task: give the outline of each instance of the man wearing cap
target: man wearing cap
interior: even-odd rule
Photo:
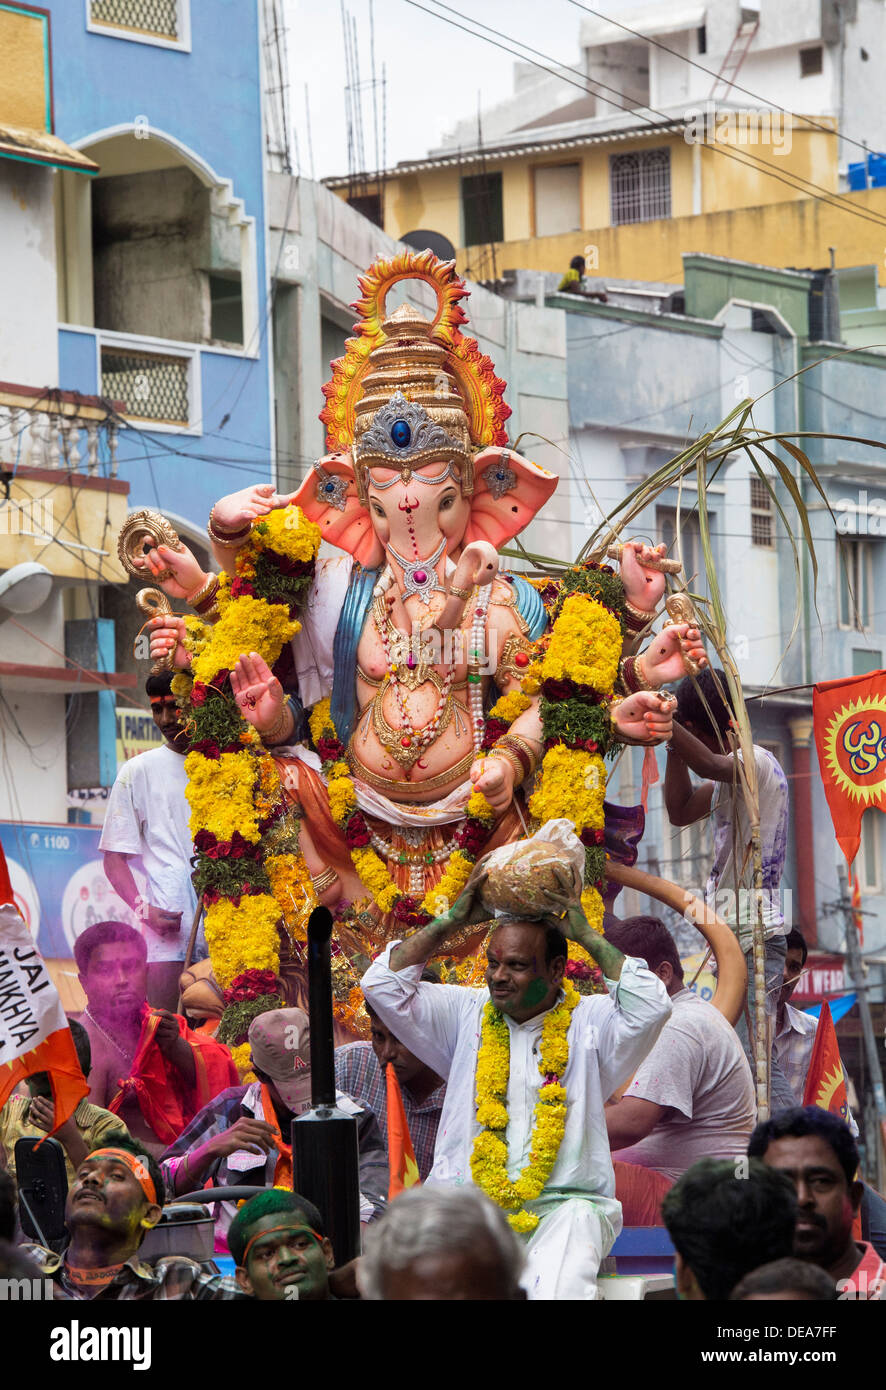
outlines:
[[[79,1300],[127,1301],[193,1301],[239,1299],[243,1296],[234,1280],[207,1273],[198,1263],[184,1256],[162,1256],[150,1262],[139,1258],[139,1249],[147,1232],[159,1223],[165,1196],[163,1179],[155,1158],[127,1135],[120,1132],[107,1135],[105,1145],[90,1152],[79,1165],[68,1193],[65,1218],[71,1241],[62,1255],[39,1245],[23,1245],[23,1250],[38,1266],[43,1275],[53,1280],[55,1297]]]
[[[311,1087],[308,1016],[302,1009],[269,1010],[253,1019],[248,1035],[255,1083],[226,1089],[202,1109],[161,1158],[164,1179],[176,1196],[204,1187],[208,1178],[216,1186],[292,1186],[292,1155],[289,1141],[291,1120],[311,1107]],[[357,1117],[359,1157],[361,1222],[365,1223],[383,1212],[388,1186],[388,1167],[385,1147],[373,1111],[362,1107],[343,1092],[337,1091],[337,1107]],[[217,1249],[226,1249],[226,1234],[237,1207],[224,1202],[215,1212]]]

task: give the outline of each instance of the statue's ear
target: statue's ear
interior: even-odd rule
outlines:
[[[372,527],[369,513],[358,498],[353,466],[349,454],[325,456],[310,472],[296,494],[295,500],[307,517],[320,527],[322,539],[350,554],[364,568],[377,568],[384,561],[384,550]]]
[[[559,480],[558,476],[512,451],[492,445],[474,457],[474,491],[470,518],[465,535],[465,544],[479,540],[488,541],[498,549],[523,530],[551,497]]]

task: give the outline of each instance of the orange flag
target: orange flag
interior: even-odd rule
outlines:
[[[0,1107],[4,1104],[17,1084],[34,1073],[45,1072],[49,1074],[55,1106],[53,1132],[68,1120],[89,1089],[80,1067],[69,1026],[57,992],[44,962],[14,901],[5,858],[0,846]]]
[[[824,1001],[821,1006],[820,1015],[807,1075],[803,1101],[804,1106],[814,1106],[830,1111],[846,1121],[848,1116],[848,1100],[841,1056],[828,1002]]]
[[[388,1063],[386,1069],[386,1097],[389,1167],[389,1201],[394,1198],[407,1188],[420,1184],[420,1176],[408,1126],[400,1087],[392,1065]]]
[[[886,810],[886,670],[860,676],[816,684],[813,694],[814,734],[824,788],[838,843],[850,866],[859,849],[862,815],[868,807]]]

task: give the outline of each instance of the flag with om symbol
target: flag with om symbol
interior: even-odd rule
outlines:
[[[886,672],[882,670],[856,677],[820,683],[814,686],[813,701],[814,733],[822,780],[838,843],[850,866],[859,849],[862,816],[869,806],[886,811]]]

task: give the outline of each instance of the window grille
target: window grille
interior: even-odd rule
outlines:
[[[124,401],[126,415],[132,418],[187,428],[190,424],[189,403],[189,358],[145,353],[114,347],[103,347],[101,351],[102,381],[102,394],[106,399]]]
[[[669,218],[671,208],[670,149],[664,148],[610,156],[610,187],[611,221],[613,226]]]
[[[758,477],[751,477],[750,483],[751,527],[751,545],[773,548],[775,539],[773,501],[766,483]]]
[[[179,0],[91,0],[90,19],[93,24],[125,29],[171,40],[181,39],[179,16]]]

